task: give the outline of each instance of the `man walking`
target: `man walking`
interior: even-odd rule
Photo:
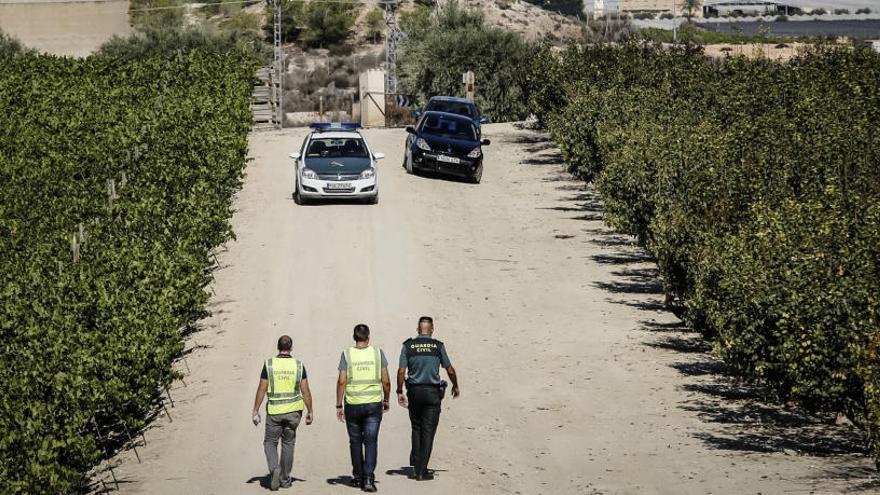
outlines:
[[[420,481],[433,479],[433,474],[428,470],[428,466],[441,410],[441,402],[445,392],[446,383],[441,381],[439,371],[441,366],[445,369],[452,384],[452,396],[456,399],[459,395],[457,375],[448,357],[444,344],[440,341],[433,338],[433,321],[431,317],[423,316],[418,321],[418,336],[403,342],[397,375],[397,386],[396,390],[399,404],[403,407],[408,407],[412,430],[411,439],[412,443],[410,462],[414,469],[415,479]],[[405,382],[407,391],[405,397],[402,390]]]
[[[376,492],[375,479],[375,470],[377,462],[377,440],[383,412],[389,410],[390,381],[387,369],[387,360],[381,349],[369,345],[370,335],[369,327],[364,324],[359,324],[354,327],[353,334],[355,345],[342,352],[338,368],[339,371],[336,392],[337,419],[346,423],[350,444],[350,453],[352,465],[352,486],[360,486],[365,492]]]
[[[313,422],[312,409],[312,399],[308,383],[306,370],[302,363],[291,355],[292,339],[286,335],[279,337],[277,347],[279,355],[265,360],[256,394],[252,416],[254,425],[260,424],[259,410],[264,396],[267,396],[266,420],[264,442],[264,448],[270,475],[270,489],[275,492],[281,487],[287,488],[292,484],[291,472],[293,463],[296,432],[302,417],[303,408],[307,409],[305,420],[306,426]],[[279,438],[281,442],[281,455],[279,464],[278,447]]]

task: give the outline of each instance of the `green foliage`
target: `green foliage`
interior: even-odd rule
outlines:
[[[787,37],[768,35],[748,35],[733,33],[724,33],[703,29],[693,24],[681,24],[677,31],[677,42],[682,43],[709,44],[748,44],[752,43],[810,41],[806,39],[798,39],[791,37]],[[639,32],[639,37],[646,40],[667,43],[673,43],[673,35],[672,30],[655,28],[641,28]]]
[[[35,53],[35,50],[27,48],[17,39],[7,34],[0,30],[0,59],[7,58],[30,53]]]
[[[571,171],[596,183],[603,197],[607,219],[615,228],[632,235],[655,256],[667,293],[685,309],[685,320],[714,341],[717,352],[731,367],[786,400],[792,400],[808,410],[845,412],[868,432],[876,458],[880,459],[880,270],[880,137],[873,130],[880,116],[880,55],[868,49],[816,47],[786,63],[735,58],[719,62],[703,57],[699,49],[689,45],[669,49],[640,44],[570,47],[558,56],[541,51],[534,60],[532,100],[537,115],[548,126]]]
[[[308,46],[319,47],[336,44],[346,40],[351,33],[352,28],[357,17],[358,5],[352,0],[337,0],[333,2],[311,1],[305,3],[302,9],[302,30],[299,35],[299,40]]]
[[[518,120],[528,117],[526,85],[529,65],[537,47],[523,40],[518,34],[485,25],[480,14],[465,8],[454,1],[445,3],[436,17],[431,15],[429,10],[419,10],[403,18],[401,22],[409,37],[403,48],[398,67],[402,91],[423,101],[435,95],[463,95],[462,74],[469,70],[475,73],[476,102],[483,113],[491,117],[493,121]]]
[[[161,53],[162,42],[148,40],[143,48],[116,39],[99,54],[82,60],[29,54],[0,60],[0,325],[0,494],[55,494],[81,491],[86,470],[127,442],[126,429],[137,431],[157,405],[161,389],[176,377],[171,365],[183,349],[182,330],[204,314],[211,266],[207,251],[230,237],[231,196],[241,185],[251,119],[249,105],[253,74],[258,64],[251,53],[238,50],[221,51],[197,46]],[[82,224],[85,235],[79,263],[72,262],[71,239]],[[114,179],[118,196],[109,207],[107,180]]]
[[[115,37],[103,44],[97,51],[97,55],[120,58],[141,58],[172,53],[186,53],[196,50],[221,55],[232,53],[245,53],[256,58],[265,58],[269,56],[267,48],[260,44],[252,32],[233,29],[223,32],[212,32],[193,28],[191,29],[149,29],[137,35],[128,37]]]
[[[370,11],[367,15],[365,20],[367,29],[367,34],[369,38],[373,43],[377,43],[381,38],[385,28],[384,14],[382,10],[377,8]]]
[[[183,2],[180,0],[130,0],[130,19],[132,24],[137,30],[178,29],[183,28],[184,14],[185,10],[182,8],[172,8],[181,6]]]

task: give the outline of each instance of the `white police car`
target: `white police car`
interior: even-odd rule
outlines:
[[[295,180],[293,198],[297,204],[303,204],[312,199],[341,198],[362,199],[373,205],[378,202],[378,178],[376,162],[384,157],[383,153],[372,152],[362,135],[358,131],[361,125],[354,123],[317,123],[311,125],[312,131],[304,140],[300,151],[291,153],[290,157],[295,161]]]

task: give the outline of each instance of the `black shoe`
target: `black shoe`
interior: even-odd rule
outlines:
[[[416,474],[415,478],[417,482],[418,481],[427,481],[434,480],[434,475],[433,473],[429,471],[424,471],[426,472]]]
[[[349,482],[349,486],[353,487],[354,488],[362,488],[363,486],[363,481],[361,477],[359,476],[352,476],[352,478]]]
[[[376,488],[374,479],[371,477],[369,477],[364,480],[364,483],[362,489],[365,492],[377,492],[377,488]]]

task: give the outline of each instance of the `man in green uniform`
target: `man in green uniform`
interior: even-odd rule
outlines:
[[[292,482],[291,473],[293,462],[297,428],[302,418],[303,408],[307,409],[305,420],[306,426],[313,422],[312,409],[312,399],[308,383],[306,370],[302,363],[291,355],[292,339],[284,334],[278,341],[278,356],[265,360],[256,394],[252,416],[255,426],[261,421],[259,410],[264,396],[268,397],[267,402],[264,448],[270,475],[270,489],[275,492],[280,487],[289,487]],[[279,438],[281,442],[281,455],[279,464],[278,447]]]
[[[342,353],[338,367],[339,371],[336,392],[336,406],[338,419],[346,423],[350,444],[350,453],[352,465],[352,486],[360,486],[365,492],[377,492],[374,474],[377,462],[377,440],[383,413],[389,409],[390,381],[387,369],[387,360],[380,348],[369,346],[370,332],[368,325],[360,324],[354,327],[353,334],[355,346],[347,349]]]
[[[441,410],[441,402],[445,392],[446,383],[441,381],[439,371],[441,366],[445,369],[452,384],[452,397],[457,398],[460,394],[456,372],[449,359],[443,342],[433,339],[433,321],[431,317],[423,316],[419,319],[417,337],[409,339],[403,343],[397,375],[397,391],[399,405],[408,407],[411,424],[411,436],[412,446],[409,463],[413,466],[415,479],[420,481],[433,479],[433,474],[428,470],[428,466]],[[405,382],[407,391],[405,397],[402,390]]]

